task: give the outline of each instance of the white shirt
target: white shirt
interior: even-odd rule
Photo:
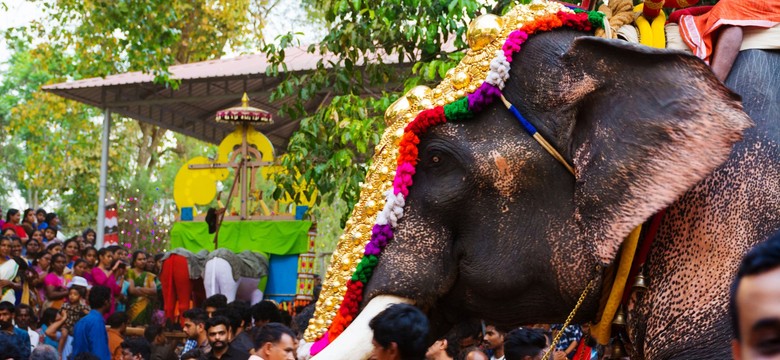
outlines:
[[[505,360],[505,356],[503,356],[499,358],[497,358],[493,356],[491,356],[491,360]]]

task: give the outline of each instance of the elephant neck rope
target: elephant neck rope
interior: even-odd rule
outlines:
[[[307,330],[307,334],[314,332],[320,336],[312,348],[312,356],[318,352],[342,333],[357,315],[359,306],[363,299],[363,286],[369,281],[378,262],[378,257],[386,245],[394,237],[394,231],[403,215],[403,210],[418,160],[418,151],[419,137],[425,133],[432,127],[450,121],[467,120],[501,97],[501,92],[509,76],[510,63],[514,54],[518,52],[529,35],[541,31],[547,31],[565,26],[580,31],[590,31],[594,28],[603,26],[604,18],[603,14],[569,9],[557,3],[541,1],[541,5],[546,10],[532,9],[535,13],[532,20],[519,24],[518,30],[511,31],[502,47],[494,53],[495,57],[489,63],[489,71],[485,79],[475,91],[454,101],[421,111],[414,119],[405,126],[398,147],[397,166],[391,188],[385,194],[385,203],[382,211],[377,214],[375,223],[371,230],[370,240],[365,247],[364,253],[351,277],[346,283],[346,292],[327,330],[323,332],[318,331],[319,324],[324,323],[321,318],[313,319]],[[534,138],[549,151],[553,148],[534,130]],[[569,319],[573,317],[592,284],[588,284]],[[523,124],[525,129],[533,128],[527,121]],[[563,159],[558,152],[553,152],[558,160]],[[321,297],[318,308],[325,304]]]

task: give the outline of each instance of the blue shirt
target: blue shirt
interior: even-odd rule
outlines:
[[[14,326],[13,333],[10,333],[0,329],[0,353],[3,358],[10,358],[24,360],[29,359],[31,352],[31,347],[29,335],[26,330],[22,330]]]
[[[81,353],[86,352],[92,353],[102,360],[111,360],[111,354],[108,347],[108,337],[103,316],[98,310],[91,310],[88,315],[79,320],[74,327],[73,338],[72,355],[75,356]]]

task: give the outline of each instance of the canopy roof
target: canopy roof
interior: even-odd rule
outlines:
[[[249,105],[268,111],[273,114],[273,124],[255,127],[267,136],[279,152],[283,152],[292,133],[297,130],[300,119],[293,119],[279,115],[278,111],[285,103],[294,100],[289,98],[275,101],[270,101],[270,96],[275,87],[283,81],[283,76],[272,77],[265,74],[269,63],[264,55],[254,54],[230,59],[214,60],[173,66],[169,68],[173,78],[181,81],[179,89],[175,90],[153,82],[154,75],[137,72],[132,72],[99,78],[93,78],[44,86],[43,90],[82,103],[110,110],[114,113],[158,126],[211,143],[217,144],[228,134],[234,130],[235,125],[215,122],[215,115],[218,110],[240,105],[242,95],[245,91],[250,97]],[[312,54],[301,48],[285,49],[287,72],[303,72],[315,69],[318,61],[323,57]],[[304,106],[311,112],[328,99],[328,93],[319,93]],[[382,57],[385,63],[398,62],[388,57]],[[378,92],[390,89],[371,89]]]

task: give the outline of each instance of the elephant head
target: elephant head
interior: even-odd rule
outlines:
[[[363,311],[352,326],[366,322],[390,301],[410,301],[430,314],[433,335],[441,334],[456,322],[473,317],[504,326],[562,322],[591,279],[599,290],[603,276],[598,269],[613,262],[623,240],[633,228],[676,199],[724,161],[751,121],[741,109],[739,98],[720,83],[702,61],[680,53],[634,46],[623,42],[593,38],[572,30],[558,30],[531,36],[514,62],[503,93],[576,170],[573,175],[524,132],[510,112],[496,102],[471,119],[436,125],[419,138],[417,170],[393,238],[383,251],[370,281],[364,289]],[[593,291],[585,300],[575,319],[592,321],[598,308],[598,291]],[[337,342],[369,341],[349,329],[328,348],[326,358],[340,358]]]

